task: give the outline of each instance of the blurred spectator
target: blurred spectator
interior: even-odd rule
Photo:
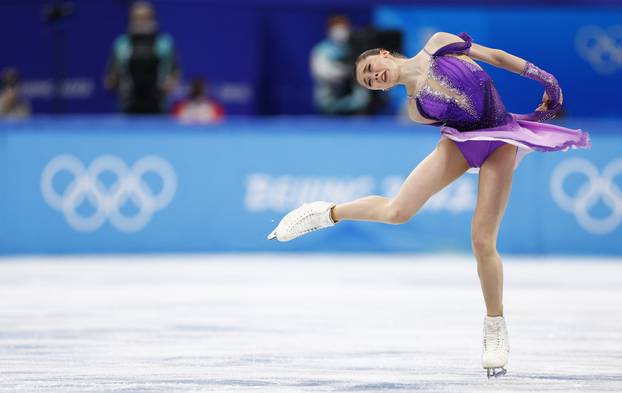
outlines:
[[[221,120],[225,116],[224,108],[217,102],[206,97],[205,88],[205,81],[201,78],[195,78],[190,83],[189,92],[187,98],[174,105],[172,112],[173,115],[183,122],[198,123],[209,123]]]
[[[26,118],[30,116],[31,112],[29,104],[20,97],[19,84],[19,76],[17,70],[11,68],[7,68],[2,71],[0,79],[0,118]]]
[[[126,113],[133,114],[153,114],[164,113],[164,104],[166,96],[176,86],[179,76],[179,69],[172,37],[159,31],[155,11],[151,3],[144,1],[136,1],[130,9],[128,33],[122,35],[115,40],[107,67],[105,82],[106,88],[118,90],[121,110]]]
[[[314,104],[321,113],[343,115],[361,113],[365,110],[370,98],[371,93],[354,82],[352,67],[352,49],[349,43],[351,32],[351,23],[347,17],[340,15],[334,15],[329,18],[327,25],[327,38],[316,45],[312,50],[310,59],[312,76],[314,80]]]

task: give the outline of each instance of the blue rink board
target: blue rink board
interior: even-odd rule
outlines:
[[[414,219],[402,226],[346,222],[288,243],[270,242],[264,239],[285,212],[303,202],[318,199],[342,201],[370,194],[392,195],[414,166],[432,150],[439,138],[438,129],[383,119],[333,119],[299,118],[237,119],[215,126],[182,126],[168,120],[81,117],[64,119],[37,119],[22,123],[0,123],[0,253],[237,252],[283,252],[302,251],[325,252],[425,252],[470,250],[470,222],[476,202],[477,176],[469,173],[432,199]],[[617,119],[589,120],[573,119],[560,124],[591,131],[594,149],[551,154],[533,153],[525,158],[515,175],[513,189],[500,234],[499,250],[513,253],[622,254],[622,137]]]

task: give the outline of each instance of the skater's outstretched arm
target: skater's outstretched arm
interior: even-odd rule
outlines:
[[[563,94],[556,79],[550,74],[540,69],[529,62],[519,57],[500,49],[495,49],[474,43],[473,42],[468,55],[473,58],[503,69],[528,77],[537,81],[544,85],[545,91],[543,98],[543,102],[535,111],[545,110],[554,105],[561,105],[563,102]]]
[[[519,57],[500,49],[490,48],[479,44],[473,43],[469,52],[469,56],[477,60],[483,61],[496,67],[504,69],[514,73],[521,74],[525,68],[527,61]]]
[[[545,90],[542,103],[535,111],[540,111],[560,107],[563,102],[563,96],[558,83],[555,77],[526,60],[500,49],[488,47],[472,42],[469,52],[469,57],[478,60],[506,70],[535,80],[542,84]],[[426,44],[426,48],[430,53],[443,46],[451,43],[463,41],[461,37],[450,33],[443,32],[439,32],[434,34]]]
[[[476,60],[479,60],[492,65],[496,67],[505,69],[511,72],[520,74],[524,69],[526,64],[526,60],[506,52],[503,50],[488,47],[472,42],[469,52],[469,56]],[[433,53],[438,49],[446,45],[456,42],[463,42],[463,39],[457,35],[445,32],[437,32],[427,41],[425,48],[429,53]]]

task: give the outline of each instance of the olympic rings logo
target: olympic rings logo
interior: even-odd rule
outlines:
[[[76,230],[82,232],[91,232],[97,230],[108,220],[117,229],[124,232],[137,232],[146,226],[155,212],[164,208],[170,203],[176,193],[177,181],[175,171],[168,161],[156,156],[146,156],[140,159],[130,168],[120,158],[110,155],[101,156],[93,161],[87,169],[78,158],[71,155],[59,155],[51,160],[43,170],[40,184],[43,197],[51,207],[62,212],[69,225]],[[151,171],[161,179],[161,189],[156,195],[145,181],[144,176]],[[57,192],[54,186],[55,179],[62,172],[70,173],[72,179],[62,192]],[[99,177],[107,171],[115,175],[116,181],[107,188]],[[80,214],[77,209],[87,201],[96,211],[87,215]],[[137,214],[125,215],[121,209],[130,202],[138,209]]]
[[[552,175],[550,187],[552,197],[561,208],[574,214],[579,224],[589,232],[600,235],[609,233],[615,230],[622,221],[622,192],[615,182],[616,177],[622,175],[622,158],[618,158],[607,165],[601,174],[592,163],[584,159],[573,159],[564,161],[556,167]],[[567,177],[573,174],[579,174],[586,177],[587,181],[581,185],[574,196],[568,196],[563,187]],[[597,218],[590,215],[590,211],[601,199],[610,211],[608,216]]]
[[[622,25],[615,25],[611,26],[606,30],[598,26],[592,25],[588,25],[581,28],[577,33],[575,39],[575,45],[578,52],[584,59],[590,63],[594,70],[602,74],[613,74],[622,68]]]

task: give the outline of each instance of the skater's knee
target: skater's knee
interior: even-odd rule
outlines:
[[[385,208],[385,213],[384,211],[385,218],[385,222],[392,224],[401,224],[405,223],[409,221],[413,214],[406,208],[395,203],[389,202]]]
[[[497,255],[496,244],[496,236],[486,231],[484,231],[475,229],[472,231],[471,242],[473,253],[478,261],[487,260],[491,256]]]

